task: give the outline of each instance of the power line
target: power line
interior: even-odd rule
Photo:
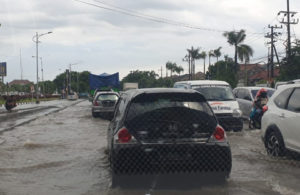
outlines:
[[[106,3],[96,0],[93,1],[98,2],[98,4],[93,3],[80,0],[73,0],[90,6],[93,6],[99,8],[126,15],[147,20],[154,22],[167,24],[177,26],[193,29],[205,31],[216,32],[223,33],[228,32],[228,30],[224,30],[218,29],[209,28],[197,26],[192,25],[167,19],[153,16],[148,15],[144,14],[128,9],[121,8],[121,7]],[[248,32],[248,34],[264,34],[263,32],[259,33],[254,33]],[[105,6],[99,5],[99,3],[105,5],[107,6]],[[106,7],[109,6],[111,7]]]

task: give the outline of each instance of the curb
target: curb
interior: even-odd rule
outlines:
[[[51,114],[56,113],[60,111],[64,110],[69,107],[72,106],[73,106],[80,103],[84,101],[85,100],[81,100],[81,101],[76,102],[64,107],[53,110],[40,116],[37,116],[33,118],[29,119],[18,124],[14,125],[10,127],[5,127],[7,128],[0,129],[0,135],[4,132],[10,131],[19,126],[21,126],[25,124],[27,124],[41,117],[50,115]]]

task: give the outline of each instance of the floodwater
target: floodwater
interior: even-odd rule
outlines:
[[[108,122],[100,118],[91,117],[90,102],[84,101],[59,112],[48,115],[0,134],[0,195],[13,194],[80,194],[84,195],[93,194],[121,195],[150,194],[156,195],[171,194],[242,194],[280,194],[289,195],[300,194],[300,161],[289,158],[272,158],[266,155],[260,136],[259,130],[228,133],[232,151],[233,164],[231,176],[225,183],[206,184],[190,187],[186,180],[177,177],[172,185],[164,186],[164,179],[160,176],[155,177],[145,186],[123,187],[111,188],[111,177],[106,152],[106,134]],[[183,189],[179,184],[186,184]]]

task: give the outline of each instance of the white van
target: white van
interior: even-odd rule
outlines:
[[[234,96],[232,90],[231,86],[225,81],[205,80],[196,80],[192,81],[183,81],[174,83],[174,88],[178,88],[193,89],[198,91],[203,94],[209,103],[222,127],[226,130],[241,131],[243,127],[242,114],[241,110],[239,109],[239,105]]]

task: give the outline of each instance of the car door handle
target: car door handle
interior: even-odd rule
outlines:
[[[281,118],[285,118],[285,114],[283,113],[282,113],[278,116]]]

